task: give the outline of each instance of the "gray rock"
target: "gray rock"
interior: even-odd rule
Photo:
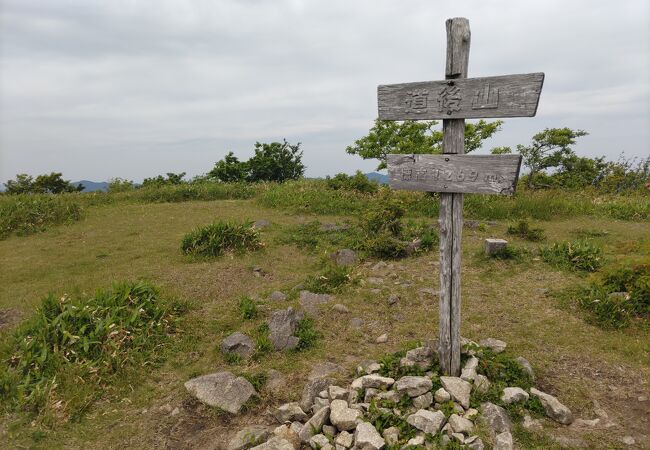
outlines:
[[[388,334],[384,334],[386,333],[383,334],[376,338],[376,343],[386,343],[388,340]]]
[[[361,412],[355,409],[349,408],[347,402],[343,400],[332,400],[330,407],[330,422],[337,428],[342,431],[349,431],[356,428],[357,422],[361,415]]]
[[[459,433],[468,434],[472,432],[474,426],[472,422],[469,420],[456,414],[452,414],[449,418],[448,421],[451,427],[454,432]]]
[[[352,389],[360,389],[373,388],[386,389],[393,385],[396,381],[392,378],[386,377],[374,374],[370,374],[358,378],[353,381],[351,385]]]
[[[398,391],[401,394],[405,394],[411,397],[417,397],[430,391],[432,387],[432,382],[430,378],[418,376],[404,376],[395,382],[394,389]]]
[[[530,377],[533,382],[535,380],[535,376],[534,371],[529,361],[524,358],[520,356],[515,359],[515,361],[527,372]]]
[[[252,450],[295,450],[294,445],[288,440],[284,438],[279,436],[275,436],[263,444],[252,447]]]
[[[284,301],[287,299],[287,295],[280,291],[274,291],[268,296],[268,300],[271,301]]]
[[[466,381],[471,382],[476,378],[477,374],[477,370],[479,361],[477,357],[471,356],[467,361],[462,370],[460,378]]]
[[[566,425],[573,423],[573,417],[570,409],[561,403],[553,396],[540,391],[534,388],[530,388],[530,394],[537,396],[545,409],[546,415],[557,422]]]
[[[487,256],[491,256],[503,250],[507,247],[507,241],[503,239],[493,239],[487,238],[489,239],[485,239],[485,253]]]
[[[479,342],[480,346],[484,347],[489,349],[495,353],[499,353],[503,352],[506,348],[507,344],[503,341],[497,339],[491,338],[487,338]]]
[[[373,398],[379,393],[379,390],[374,388],[369,388],[365,390],[364,402],[366,403],[370,403]]]
[[[424,394],[417,397],[413,398],[413,407],[417,409],[425,409],[429,407],[433,402],[433,396],[431,392],[428,392]],[[390,392],[394,392],[396,391],[392,391]]]
[[[272,414],[279,423],[291,422],[296,421],[305,421],[308,416],[302,409],[296,401],[291,403],[287,403],[280,406],[273,411]]]
[[[540,421],[536,419],[534,419],[530,416],[529,415],[525,415],[523,419],[522,425],[524,429],[532,431],[542,431],[543,427]]]
[[[267,378],[266,382],[264,386],[264,390],[273,393],[278,393],[282,391],[286,386],[286,379],[282,373],[274,369],[269,369],[267,372]]]
[[[410,367],[417,366],[422,368],[426,368],[430,366],[433,362],[436,355],[436,350],[431,346],[422,346],[408,351],[404,357],[400,361],[400,365],[406,367]]]
[[[421,296],[429,296],[434,297],[439,296],[439,291],[432,288],[422,288],[418,290],[418,294]]]
[[[354,435],[346,431],[342,431],[336,436],[335,440],[335,444],[341,446],[345,448],[351,448],[354,442]]]
[[[252,227],[256,229],[262,229],[268,227],[270,224],[268,220],[261,219],[256,221],[252,224]]]
[[[351,266],[357,264],[358,258],[356,254],[357,253],[350,249],[341,249],[331,254],[330,257],[335,264],[339,266]]]
[[[326,361],[316,363],[312,366],[311,370],[308,376],[308,380],[313,380],[328,377],[335,374],[340,373],[344,370],[340,365],[330,362]]]
[[[328,439],[325,435],[321,434],[316,434],[309,439],[309,445],[315,450],[319,450],[326,446],[327,445],[331,445]]]
[[[293,421],[290,426],[290,430],[294,432],[297,435],[300,431],[304,425],[301,422],[297,421]]]
[[[392,402],[397,403],[400,401],[402,396],[396,391],[394,390],[391,390],[387,391],[380,391],[376,396],[377,399],[383,400],[387,400]],[[415,398],[414,401],[415,403]]]
[[[314,317],[318,316],[318,307],[332,300],[332,296],[328,294],[318,294],[304,290],[300,292],[299,302],[302,308],[306,311],[308,315]]]
[[[347,400],[349,396],[349,390],[347,389],[342,388],[338,386],[333,385],[328,387],[328,397],[330,401],[335,400]]]
[[[443,403],[448,401],[451,400],[451,395],[443,388],[439,388],[435,393],[434,395],[435,401],[439,403]]]
[[[337,312],[344,314],[346,314],[350,313],[350,309],[346,306],[342,304],[335,304],[332,309]]]
[[[378,285],[383,284],[384,281],[383,278],[377,277],[368,277],[366,280],[367,283],[373,285]]]
[[[388,298],[388,303],[389,305],[393,305],[397,303],[399,300],[399,296],[395,294],[391,294]]]
[[[396,427],[393,426],[388,428],[384,430],[383,435],[384,441],[385,439],[386,444],[390,445],[394,445],[398,443],[400,435],[400,430]]]
[[[319,410],[324,407],[329,406],[330,403],[328,399],[320,397],[315,397],[314,400],[311,410],[313,412],[315,412]]]
[[[220,348],[223,353],[233,353],[245,358],[251,356],[255,351],[255,343],[246,335],[240,332],[235,332],[221,341]]]
[[[248,426],[239,431],[230,441],[228,445],[228,450],[245,450],[262,443],[268,439],[271,433],[267,427],[259,425],[255,425],[251,426]]]
[[[300,407],[305,411],[311,411],[315,399],[320,391],[328,388],[332,384],[332,380],[328,378],[317,378],[307,382],[304,387],[300,404]]]
[[[335,232],[347,230],[349,227],[348,225],[344,224],[341,225],[333,223],[323,223],[320,227],[321,232],[322,231],[331,232]]]
[[[620,437],[620,441],[626,445],[631,446],[636,444],[636,440],[631,436],[625,436],[621,438]]]
[[[529,396],[527,392],[522,389],[518,387],[505,387],[500,398],[504,403],[509,404],[520,402],[524,402],[528,400]]]
[[[464,414],[463,417],[469,420],[473,421],[478,417],[479,411],[473,408],[469,408]]]
[[[474,388],[476,392],[484,394],[485,393],[489,390],[491,384],[489,380],[486,376],[479,374],[475,377],[474,384]]]
[[[407,423],[424,432],[434,434],[440,430],[445,422],[445,415],[440,411],[433,412],[425,409],[421,409],[407,417]]]
[[[469,408],[471,388],[472,388],[471,384],[464,380],[458,377],[448,377],[444,376],[440,377],[441,383],[444,388],[451,396],[454,400],[461,404],[462,407],[466,409]]]
[[[420,447],[424,445],[425,441],[425,437],[422,433],[408,440],[406,444],[406,447]]]
[[[481,439],[477,436],[473,436],[465,440],[465,444],[468,449],[473,450],[484,450],[485,446]]]
[[[364,323],[363,319],[357,317],[350,319],[350,327],[353,328],[359,328],[364,325],[362,324]]]
[[[406,243],[405,250],[406,255],[409,256],[415,254],[421,248],[422,244],[422,243],[421,239],[415,239],[414,241],[408,242]]]
[[[373,360],[363,360],[357,367],[357,374],[371,374],[380,370],[382,365]]]
[[[506,432],[510,433],[512,428],[512,423],[506,411],[501,407],[489,402],[481,404],[481,411],[482,415],[481,418],[490,430],[493,436],[495,436],[500,433]]]
[[[292,444],[294,448],[294,450],[298,450],[301,444],[300,438],[292,426],[286,424],[277,427],[273,430],[273,434],[277,437],[282,438],[286,440]]]
[[[329,417],[330,413],[330,407],[324,407],[315,413],[304,425],[298,434],[299,438],[301,442],[306,443],[315,435],[321,432],[323,426],[327,421]]]
[[[275,350],[279,350],[292,349],[298,346],[299,340],[294,334],[298,324],[304,317],[302,313],[295,311],[291,306],[285,310],[279,310],[274,312],[268,321],[269,333],[269,338]]]
[[[184,385],[188,392],[202,402],[210,406],[217,407],[233,414],[237,414],[241,408],[256,392],[252,384],[242,377],[237,377],[229,372],[217,372],[188,380]]]
[[[385,444],[384,440],[373,425],[367,422],[362,422],[357,425],[355,433],[355,448],[359,450],[380,450],[384,448]]]
[[[510,432],[503,432],[496,435],[494,442],[493,450],[513,450],[514,446],[512,436]]]

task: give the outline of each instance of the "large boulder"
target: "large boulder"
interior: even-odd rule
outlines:
[[[269,333],[269,338],[275,350],[293,349],[299,344],[299,338],[293,335],[295,333],[298,323],[305,317],[302,313],[294,310],[291,306],[285,310],[276,310],[268,321]]]
[[[242,377],[237,377],[229,372],[220,372],[206,375],[205,375],[188,380],[184,385],[188,392],[202,402],[210,406],[217,407],[233,414],[238,413],[241,408],[256,392],[252,384]]]
[[[546,415],[557,422],[566,425],[573,423],[573,418],[571,410],[561,403],[553,396],[540,391],[534,388],[530,388],[530,394],[537,396],[545,409]]]
[[[224,339],[221,343],[220,348],[223,353],[233,353],[245,358],[251,356],[255,350],[255,344],[250,337],[240,332],[235,332]]]
[[[521,388],[517,387],[505,387],[500,398],[505,404],[508,404],[527,401],[529,398],[529,394]]]
[[[425,433],[436,434],[442,427],[445,422],[445,414],[438,410],[434,412],[422,409],[407,417],[407,423],[420,430]]]
[[[398,391],[401,395],[405,394],[411,397],[417,397],[426,393],[432,389],[432,382],[430,378],[419,376],[404,376],[395,382],[394,389]]]
[[[505,409],[490,402],[486,402],[481,405],[481,411],[482,415],[481,418],[490,430],[493,436],[495,436],[501,433],[506,432],[510,433],[512,428],[512,423]]]
[[[358,410],[349,408],[347,402],[343,400],[333,400],[330,405],[330,422],[341,431],[349,431],[355,429],[357,425],[357,420],[361,417],[361,412]]]
[[[510,432],[503,432],[495,435],[493,450],[514,450],[514,445],[512,436]]]
[[[451,398],[461,404],[465,409],[469,408],[470,402],[471,384],[464,380],[458,377],[451,377],[443,376],[439,378],[443,387],[451,396]]]
[[[320,433],[324,424],[326,424],[330,414],[330,408],[327,406],[322,408],[313,415],[304,425],[301,429],[298,435],[301,442],[308,443],[311,438],[315,435]]]
[[[386,389],[391,387],[395,382],[394,378],[380,376],[375,374],[370,374],[358,378],[353,381],[351,385],[352,389],[365,389],[369,388]]]
[[[385,441],[373,425],[367,422],[362,422],[357,425],[355,433],[355,448],[359,450],[382,450],[385,446]]]
[[[226,450],[245,450],[264,442],[268,439],[271,433],[267,426],[254,425],[252,426],[248,426],[239,431],[230,441]]]

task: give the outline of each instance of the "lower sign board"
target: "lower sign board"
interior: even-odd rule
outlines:
[[[445,154],[440,155],[420,154],[388,154],[387,159],[390,186],[395,189],[447,193],[514,194],[518,178],[521,161],[521,155],[467,155]]]

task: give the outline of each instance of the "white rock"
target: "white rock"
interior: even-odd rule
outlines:
[[[479,374],[475,377],[474,384],[474,388],[476,392],[484,394],[485,392],[486,394],[489,389],[491,384],[489,380],[486,376]]]
[[[329,387],[328,392],[328,397],[330,401],[335,400],[347,400],[349,396],[349,392],[347,389],[341,388],[341,387],[333,385]]]
[[[501,407],[489,402],[481,404],[481,411],[482,415],[481,418],[486,424],[491,431],[493,436],[504,432],[510,433],[512,427],[512,423],[506,411]]]
[[[380,450],[384,448],[385,442],[373,425],[367,422],[362,422],[357,425],[355,433],[355,447],[359,450]]]
[[[507,241],[503,239],[493,239],[489,238],[485,240],[485,251],[486,255],[490,256],[495,254],[507,247]]]
[[[532,366],[529,361],[524,358],[520,356],[520,357],[515,358],[515,361],[527,372],[533,382],[535,379],[535,375]]]
[[[423,446],[425,442],[425,436],[423,435],[419,435],[408,440],[406,446]]]
[[[465,444],[469,450],[484,450],[485,447],[481,439],[477,436],[473,436],[465,440]]]
[[[303,421],[307,420],[307,414],[302,410],[297,402],[293,402],[291,403],[287,403],[280,406],[273,411],[272,414],[280,424],[281,423],[296,421]]]
[[[484,347],[489,349],[495,353],[500,353],[506,350],[507,344],[503,341],[497,339],[491,338],[487,338],[479,342],[480,346]]]
[[[323,425],[322,430],[322,434],[332,437],[337,435],[338,431],[337,428],[331,425]]]
[[[471,421],[456,414],[452,414],[449,418],[448,421],[450,425],[454,432],[458,433],[469,434],[472,432],[474,426]]]
[[[244,450],[264,442],[266,441],[271,434],[267,426],[253,425],[244,428],[237,433],[230,441],[228,445],[228,450]]]
[[[398,403],[400,401],[402,396],[396,391],[394,390],[390,390],[388,391],[380,391],[376,396],[377,399],[390,401],[394,403]]]
[[[294,433],[298,434],[302,428],[303,426],[303,424],[302,423],[298,421],[295,421],[291,423],[290,428]]]
[[[454,400],[461,404],[462,407],[466,409],[469,408],[470,402],[471,384],[464,380],[458,377],[451,377],[441,376],[440,380],[444,389],[448,392]]]
[[[386,343],[388,340],[388,334],[385,333],[376,338],[376,343]]]
[[[493,450],[513,450],[514,448],[512,436],[510,432],[503,432],[496,435],[494,443]]]
[[[194,378],[187,381],[184,385],[187,391],[202,402],[210,406],[217,407],[233,414],[238,413],[241,408],[256,392],[252,384],[242,377],[237,377],[229,372],[219,372]]]
[[[330,406],[330,414],[329,418],[331,423],[337,428],[342,431],[346,431],[353,430],[357,425],[357,419],[359,419],[362,414],[358,410],[349,408],[347,402],[343,400],[333,400]]]
[[[435,393],[434,395],[435,401],[439,403],[443,403],[448,401],[451,400],[451,395],[443,388],[439,388]]]
[[[522,426],[524,429],[532,431],[540,431],[543,429],[542,425],[539,420],[535,419],[528,415],[525,415],[523,419]]]
[[[279,436],[275,436],[264,443],[260,445],[254,447],[250,450],[295,450],[294,445],[288,440]]]
[[[509,404],[528,401],[529,397],[529,394],[521,388],[517,387],[505,387],[500,398],[504,403]]]
[[[393,385],[395,382],[394,378],[385,377],[378,375],[372,374],[363,376],[354,380],[351,385],[352,389],[358,389],[375,388],[386,389]]]
[[[620,439],[620,441],[623,443],[629,446],[635,445],[636,444],[636,440],[631,436],[625,436]]]
[[[318,434],[313,436],[312,436],[309,441],[309,445],[313,448],[311,449],[317,450],[322,449],[325,445],[330,445],[329,441],[326,436],[322,434]]]
[[[366,403],[370,403],[373,398],[379,393],[379,390],[374,388],[369,388],[365,390],[364,402]]]
[[[315,412],[329,405],[329,400],[325,398],[323,398],[319,396],[319,397],[314,398],[314,401],[312,407],[312,411]]]
[[[479,361],[476,357],[472,356],[466,363],[462,370],[461,379],[471,382],[476,378],[477,374],[477,369]]]
[[[396,445],[399,440],[400,432],[398,428],[396,427],[390,427],[386,429],[385,429],[383,433],[383,436],[387,445]]]
[[[405,394],[411,397],[417,397],[431,390],[432,386],[432,380],[426,377],[416,376],[404,376],[395,382],[394,389],[398,391],[401,394]]]
[[[335,440],[335,444],[338,445],[348,448],[352,447],[352,446],[354,442],[354,435],[346,431],[341,431]]]
[[[413,407],[417,409],[425,409],[429,407],[433,402],[433,396],[431,392],[427,392],[427,393],[414,398],[413,399]]]
[[[445,421],[445,415],[440,411],[433,412],[425,409],[422,409],[407,417],[407,423],[424,432],[434,434],[440,430]]]
[[[465,436],[461,433],[452,433],[451,436],[452,439],[457,441],[462,444],[463,443],[464,443]]]
[[[540,391],[534,388],[530,388],[530,393],[538,397],[545,409],[546,415],[552,419],[562,424],[567,425],[571,424],[573,421],[573,417],[570,409],[561,403],[553,396]]]
[[[324,407],[315,413],[304,425],[300,431],[298,435],[302,443],[307,443],[311,437],[317,434],[322,430],[322,426],[326,423],[329,417],[330,413],[330,407]]]
[[[479,413],[477,409],[471,408],[464,413],[463,417],[469,420],[473,421],[477,418]]]

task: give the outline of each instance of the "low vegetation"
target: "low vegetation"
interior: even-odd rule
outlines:
[[[544,232],[543,228],[537,228],[531,227],[527,220],[522,220],[515,224],[510,224],[507,229],[507,233],[521,238],[530,241],[536,242],[541,241],[545,239]]]
[[[327,264],[326,266],[319,274],[311,275],[307,278],[303,284],[304,289],[316,293],[327,293],[329,294],[337,292],[345,285],[351,281],[350,269],[346,266],[339,266],[332,264]]]
[[[42,231],[53,225],[73,222],[81,219],[83,209],[78,199],[74,196],[35,195],[23,194],[24,195],[0,196],[0,239],[6,239],[10,234],[25,235]]]
[[[2,365],[0,369],[0,396],[5,409],[27,410],[37,414],[46,408],[57,410],[57,414],[73,418],[78,417],[101,395],[102,387],[110,385],[115,378],[130,368],[154,365],[164,359],[163,347],[177,330],[179,318],[187,308],[187,304],[163,299],[157,289],[148,282],[117,284],[108,290],[99,290],[91,297],[47,296],[33,317],[25,322],[2,347]]]
[[[543,260],[555,266],[580,271],[595,272],[604,264],[603,249],[588,240],[584,240],[566,241],[557,243],[541,248],[540,253]]]
[[[254,251],[263,247],[258,230],[253,227],[251,222],[240,223],[219,221],[212,224],[198,228],[187,234],[182,238],[181,248],[182,252],[187,255],[207,257],[216,257],[224,255],[226,253],[233,253],[240,254],[249,251]]]

